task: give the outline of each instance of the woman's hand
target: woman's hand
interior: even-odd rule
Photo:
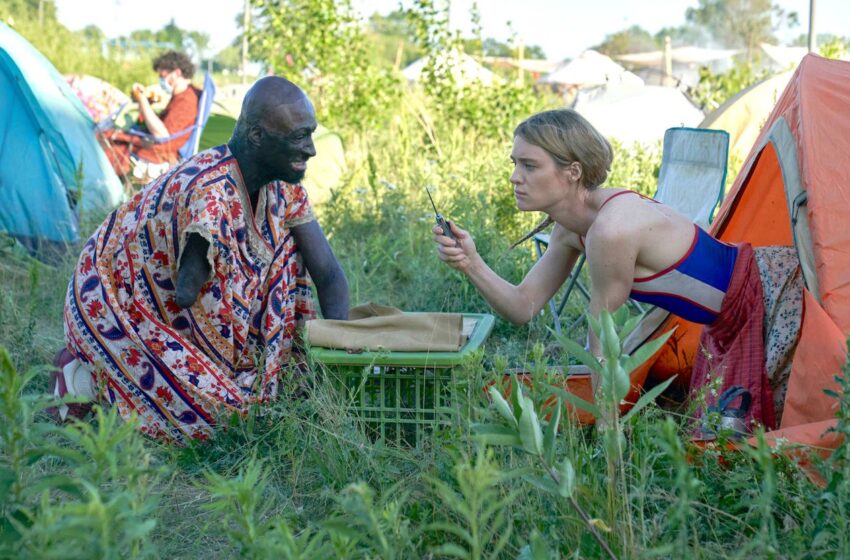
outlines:
[[[468,232],[458,227],[453,223],[447,220],[449,226],[456,239],[456,241],[445,235],[441,226],[435,225],[432,230],[434,235],[433,238],[438,247],[438,254],[439,258],[453,268],[460,271],[467,271],[478,256],[474,242],[472,238]]]

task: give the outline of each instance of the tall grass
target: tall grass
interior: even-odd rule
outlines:
[[[358,419],[347,412],[343,396],[318,368],[309,372],[306,397],[293,380],[285,378],[278,401],[224,425],[211,441],[182,448],[163,447],[139,436],[132,425],[120,422],[113,411],[102,411],[85,423],[56,427],[44,418],[45,365],[62,345],[62,303],[73,260],[51,269],[0,245],[0,345],[9,352],[0,354],[0,558],[598,558],[850,557],[845,519],[850,509],[850,443],[820,465],[827,487],[814,486],[792,461],[772,454],[762,442],[748,454],[713,451],[697,454],[689,445],[688,423],[678,414],[651,406],[630,417],[612,418],[615,434],[550,416],[544,382],[557,383],[548,365],[561,362],[566,351],[546,330],[552,319],[545,314],[520,329],[499,321],[483,352],[463,367],[465,405],[452,427],[433,436],[432,444],[421,449],[394,448],[369,440]],[[517,282],[535,260],[530,245],[508,252],[508,246],[540,218],[516,212],[509,182],[509,139],[480,134],[441,118],[417,93],[404,94],[398,113],[387,116],[387,130],[343,130],[351,173],[317,212],[349,279],[354,304],[372,300],[411,310],[489,311],[485,303],[462,277],[438,262],[430,240],[433,216],[423,188],[430,185],[441,212],[471,232],[483,257],[503,276]],[[609,185],[652,191],[657,175],[658,153],[619,146]],[[512,365],[530,370],[536,384],[508,407],[521,436],[506,432],[505,411],[486,388]],[[839,397],[839,431],[850,434],[850,397]],[[496,446],[470,431],[473,424],[506,436]],[[842,376],[845,390],[850,368]]]

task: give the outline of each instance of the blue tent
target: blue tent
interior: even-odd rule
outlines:
[[[85,108],[53,65],[26,40],[5,24],[0,23],[0,230],[11,234],[32,250],[60,247],[79,240],[78,226],[81,213],[107,211],[123,200],[123,188],[96,139],[94,123]]]

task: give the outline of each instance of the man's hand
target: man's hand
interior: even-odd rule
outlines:
[[[200,234],[190,233],[180,258],[176,282],[176,304],[183,309],[191,307],[196,301],[201,288],[205,282],[209,279],[211,268],[207,259],[209,244]]]
[[[133,84],[132,89],[132,99],[137,102],[139,102],[141,98],[145,97],[145,86],[137,82]]]

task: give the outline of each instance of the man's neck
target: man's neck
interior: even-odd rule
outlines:
[[[228,147],[235,158],[237,162],[247,194],[252,204],[252,210],[255,210],[260,190],[263,186],[271,181],[261,173],[259,167],[253,163],[252,158],[248,157],[242,148],[238,143],[230,142]]]
[[[188,89],[192,82],[187,79],[178,79],[174,85],[172,95],[178,95],[182,93]]]

